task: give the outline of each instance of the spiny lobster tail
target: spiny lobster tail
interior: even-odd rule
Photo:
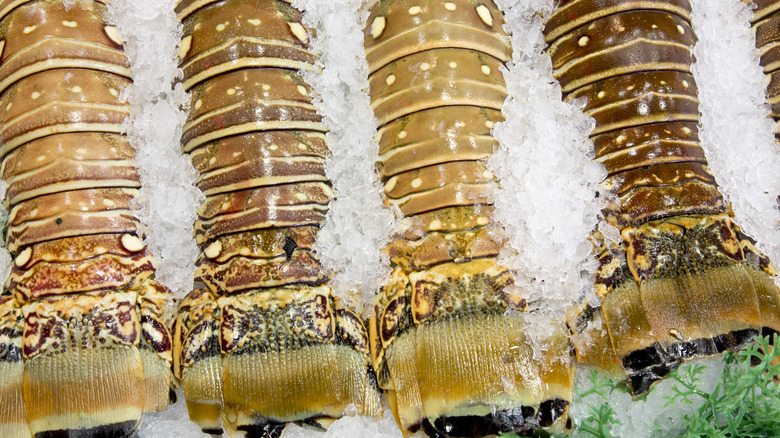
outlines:
[[[756,7],[751,22],[756,41],[756,47],[760,52],[760,64],[764,72],[769,78],[769,83],[767,87],[767,102],[772,106],[770,115],[776,123],[780,120],[780,33],[778,25],[780,22],[780,2],[773,0],[742,0],[746,3],[754,3]],[[780,140],[780,132],[775,133],[776,140]]]
[[[3,402],[0,411],[0,437],[130,436],[145,412],[166,409],[171,385],[171,339],[165,323],[164,308],[169,292],[153,280],[155,261],[138,235],[138,222],[130,209],[140,183],[132,163],[134,151],[123,134],[122,122],[131,110],[118,96],[132,82],[118,31],[105,22],[106,6],[89,0],[68,7],[60,0],[0,1],[0,172],[9,185],[6,202],[11,206],[6,235],[7,246],[16,259],[0,300],[0,387]]]
[[[636,395],[646,391],[683,361],[741,347],[759,332],[778,330],[778,292],[773,280],[774,267],[737,228],[710,172],[698,136],[699,113],[696,83],[691,73],[691,49],[696,39],[690,24],[690,6],[687,0],[574,0],[559,5],[547,22],[545,32],[555,76],[560,82],[566,100],[581,101],[584,112],[597,120],[592,136],[596,159],[605,165],[609,176],[601,184],[616,195],[616,202],[605,210],[606,219],[621,230],[622,244],[611,249],[600,243],[596,286],[602,299],[600,311],[581,315],[574,335],[579,360],[614,371],[620,368],[628,375],[631,389]],[[587,328],[589,324],[604,325],[607,331]],[[614,354],[603,355],[610,346]]]
[[[535,356],[524,315],[525,301],[512,291],[512,276],[496,260],[501,246],[488,233],[492,208],[488,195],[496,180],[485,164],[498,144],[491,134],[493,124],[504,120],[501,109],[508,92],[500,68],[512,57],[501,11],[490,1],[433,1],[383,0],[372,6],[364,36],[368,64],[371,103],[377,117],[380,158],[378,165],[388,203],[397,206],[405,216],[403,228],[387,248],[394,271],[391,279],[378,296],[369,326],[373,361],[380,384],[405,436],[420,431],[433,437],[484,436],[508,432],[529,433],[539,428],[567,429],[574,367],[566,331],[563,325],[541,349],[541,357]]]
[[[312,31],[301,24],[301,13],[287,2],[275,0],[182,1],[175,8],[185,27],[179,53],[184,76],[181,83],[191,94],[192,107],[182,135],[182,146],[200,175],[195,183],[206,196],[195,224],[195,238],[203,251],[197,263],[196,279],[204,288],[193,291],[182,302],[174,325],[175,371],[181,379],[191,419],[209,433],[227,432],[232,436],[279,436],[286,423],[293,422],[323,428],[341,416],[348,404],[354,404],[360,414],[377,415],[382,412],[368,352],[368,334],[361,318],[334,298],[313,248],[333,194],[323,166],[329,152],[325,139],[326,127],[312,102],[309,85],[304,82],[300,70],[313,70],[317,57],[308,47]]]

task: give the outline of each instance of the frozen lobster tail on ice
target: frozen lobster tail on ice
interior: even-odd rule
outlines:
[[[615,202],[604,211],[607,220],[621,230],[622,242],[614,247],[600,243],[596,284],[601,300],[600,308],[589,308],[580,315],[574,338],[579,361],[629,375],[630,390],[639,395],[685,360],[718,354],[725,350],[739,348],[758,334],[780,331],[780,308],[773,265],[737,227],[710,171],[698,136],[699,114],[696,82],[691,73],[691,48],[697,42],[690,23],[690,6],[687,0],[576,0],[560,2],[546,23],[545,34],[554,74],[561,86],[566,100],[579,100],[585,113],[597,120],[592,136],[596,160],[604,164],[609,175],[601,184],[615,195]]]
[[[756,7],[751,23],[755,34],[756,46],[760,54],[760,64],[764,72],[769,78],[769,83],[767,87],[767,101],[771,106],[771,117],[777,123],[780,119],[780,0],[742,0],[746,3],[754,3]],[[777,141],[780,132],[776,131],[775,136]]]
[[[185,27],[179,53],[184,74],[182,83],[191,95],[191,109],[182,134],[182,147],[199,173],[197,185],[206,196],[195,224],[195,238],[203,251],[197,263],[196,283],[202,286],[183,299],[174,326],[174,370],[181,379],[191,419],[209,434],[227,432],[232,436],[279,436],[287,422],[325,428],[353,404],[361,415],[381,415],[380,396],[370,363],[367,331],[361,318],[335,298],[313,248],[333,193],[325,174],[324,161],[329,152],[325,135],[328,130],[313,104],[309,88],[300,71],[313,68],[317,57],[308,47],[312,31],[301,24],[301,13],[287,2],[275,0],[182,1],[176,10]]]
[[[123,89],[132,83],[119,32],[105,22],[106,6],[100,2],[86,0],[67,5],[62,0],[0,1],[0,171],[8,186],[6,201],[10,209],[5,239],[15,262],[0,299],[0,436],[15,438],[69,436],[132,436],[143,413],[167,408],[171,381],[170,363],[172,346],[164,312],[169,292],[154,281],[155,261],[138,234],[139,223],[130,209],[140,183],[132,162],[135,153],[123,133],[122,122],[131,110],[118,98]]]
[[[498,144],[491,134],[493,124],[505,120],[501,112],[507,92],[501,68],[512,57],[501,10],[491,1],[451,1],[383,0],[372,5],[363,37],[368,61],[371,104],[377,117],[380,154],[378,165],[388,203],[398,207],[404,216],[402,228],[387,248],[394,271],[391,280],[378,295],[370,324],[372,357],[380,385],[405,436],[420,432],[432,437],[489,436],[508,432],[529,433],[540,428],[564,430],[571,426],[567,414],[571,397],[574,369],[566,328],[561,326],[541,351],[534,351],[523,314],[527,304],[513,286],[512,275],[496,261],[501,245],[488,233],[493,207],[489,194],[497,181],[485,165]]]

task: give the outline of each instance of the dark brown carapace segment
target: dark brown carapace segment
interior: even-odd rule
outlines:
[[[174,371],[181,380],[190,417],[208,433],[250,437],[279,436],[288,422],[326,429],[351,403],[364,415],[381,415],[380,396],[369,358],[368,334],[361,317],[335,299],[313,248],[333,193],[323,167],[329,151],[325,139],[327,128],[312,103],[311,90],[303,78],[303,70],[313,70],[317,57],[308,46],[314,31],[301,25],[301,13],[285,1],[269,0],[178,1],[176,9],[185,29],[179,52],[183,74],[182,84],[191,94],[191,110],[183,130],[182,147],[199,173],[196,183],[207,198],[198,211],[194,234],[202,252],[197,262],[196,283],[201,285],[181,302],[174,326]]]
[[[545,34],[554,74],[563,89],[564,99],[582,102],[584,112],[597,120],[592,136],[596,160],[604,164],[609,175],[601,184],[616,195],[616,201],[604,211],[607,220],[621,230],[622,244],[609,248],[596,237],[599,265],[595,285],[601,297],[601,307],[582,312],[572,326],[579,361],[628,375],[631,391],[639,395],[685,360],[718,354],[725,350],[739,348],[763,330],[767,333],[780,330],[780,308],[774,268],[735,223],[710,171],[698,135],[699,114],[696,83],[690,69],[693,59],[691,49],[697,40],[691,27],[689,0],[574,0],[560,3],[546,24]]]
[[[498,144],[491,134],[492,125],[505,119],[501,112],[507,92],[501,69],[512,55],[502,13],[492,1],[441,1],[383,0],[375,3],[370,11],[364,36],[368,64],[371,104],[377,118],[380,160],[377,164],[388,204],[397,206],[404,215],[402,228],[387,248],[394,271],[391,279],[377,297],[369,326],[373,362],[382,388],[405,436],[422,431],[430,437],[488,436],[511,432],[529,434],[538,429],[565,430],[571,426],[567,413],[571,399],[574,365],[566,329],[562,324],[535,356],[524,315],[525,301],[513,291],[511,274],[496,261],[501,245],[488,234],[492,208],[489,193],[496,180],[485,164]]]
[[[169,292],[153,280],[156,263],[137,233],[139,223],[130,209],[140,183],[133,164],[134,152],[123,132],[122,122],[130,113],[129,105],[118,99],[123,89],[132,83],[119,32],[105,22],[106,6],[100,2],[79,2],[69,7],[57,0],[19,1],[0,0],[0,174],[8,184],[6,202],[10,209],[5,239],[15,261],[0,298],[0,436],[15,438],[70,436],[131,436],[144,413],[167,408],[171,383],[170,367],[172,344],[164,312]]]

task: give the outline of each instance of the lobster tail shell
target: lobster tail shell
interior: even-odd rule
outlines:
[[[16,257],[0,303],[2,331],[4,409],[0,413],[0,436],[100,435],[125,436],[136,428],[143,412],[166,408],[171,384],[171,339],[165,323],[164,309],[169,292],[153,280],[156,262],[136,233],[139,225],[130,208],[140,183],[132,163],[134,152],[123,134],[122,122],[130,113],[129,106],[118,98],[123,89],[131,84],[128,64],[123,52],[121,35],[105,21],[106,5],[87,1],[68,9],[62,1],[38,0],[0,2],[0,151],[2,176],[9,184],[7,201],[11,210],[6,235],[7,247]]]
[[[179,54],[184,75],[182,85],[191,92],[192,107],[182,134],[182,147],[199,173],[196,184],[206,196],[195,224],[195,238],[203,250],[197,262],[196,281],[204,288],[193,291],[181,304],[174,326],[176,346],[175,372],[181,377],[191,419],[211,434],[226,431],[232,436],[276,436],[290,421],[325,428],[352,402],[361,414],[378,415],[381,409],[368,354],[368,335],[362,320],[334,297],[313,247],[333,194],[325,172],[325,159],[329,153],[325,135],[328,129],[312,103],[311,90],[300,71],[313,70],[317,57],[308,47],[313,31],[301,25],[301,13],[286,2],[275,0],[225,0],[221,1],[180,1],[176,9],[185,27]]]
[[[511,274],[496,261],[502,245],[490,235],[491,195],[497,181],[486,165],[498,142],[490,135],[494,124],[505,120],[501,112],[507,92],[501,69],[511,57],[511,47],[503,26],[503,13],[490,1],[429,2],[390,0],[376,2],[370,12],[364,38],[369,69],[370,102],[377,118],[380,159],[377,166],[384,185],[387,204],[398,206],[404,217],[402,228],[387,248],[394,270],[391,280],[377,297],[370,325],[372,356],[380,384],[405,436],[421,430],[430,436],[480,436],[510,432],[526,433],[539,428],[565,429],[570,426],[566,413],[572,396],[573,366],[565,327],[559,326],[537,357],[527,331],[530,324],[522,313],[527,303],[515,292]]]
[[[615,194],[617,200],[604,210],[607,220],[621,229],[622,243],[612,249],[600,243],[596,286],[602,301],[600,310],[581,313],[575,336],[579,360],[615,371],[621,368],[628,375],[632,392],[642,393],[683,361],[741,347],[763,329],[777,331],[778,291],[772,280],[774,268],[739,231],[710,171],[698,135],[699,114],[696,82],[691,73],[691,47],[697,41],[690,24],[690,6],[687,1],[665,1],[575,0],[559,5],[547,22],[545,35],[556,78],[560,81],[566,100],[583,102],[583,111],[597,121],[592,135],[597,160],[605,165],[608,175],[601,185]],[[607,332],[587,329],[589,322],[606,324]]]

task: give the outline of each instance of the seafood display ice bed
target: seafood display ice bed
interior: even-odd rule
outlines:
[[[557,339],[564,318],[574,321],[573,304],[582,308],[589,299],[595,311],[584,324],[593,333],[614,322],[608,307],[601,313],[591,280],[598,267],[588,237],[595,227],[606,246],[661,217],[643,207],[615,209],[622,202],[597,182],[633,166],[631,160],[596,150],[607,171],[593,160],[591,136],[615,127],[604,128],[606,111],[591,104],[600,93],[588,84],[594,80],[563,75],[563,94],[556,80],[561,78],[561,56],[576,70],[576,58],[593,46],[616,44],[611,35],[602,41],[597,17],[583,23],[593,35],[579,35],[578,24],[564,23],[556,34],[555,11],[579,2],[501,0],[492,2],[364,2],[359,0],[293,1],[289,6],[305,12],[293,21],[295,13],[282,7],[280,27],[293,39],[263,47],[271,53],[279,47],[306,47],[299,54],[280,57],[282,64],[233,65],[221,71],[219,51],[206,46],[232,36],[234,24],[251,33],[261,23],[273,30],[273,12],[259,16],[247,8],[246,17],[240,14],[245,2],[112,1],[106,5],[104,32],[116,45],[123,42],[130,70],[117,69],[91,60],[112,97],[97,95],[98,85],[69,86],[70,94],[85,93],[86,109],[94,102],[117,100],[123,116],[86,130],[108,132],[133,148],[120,148],[123,156],[79,156],[79,169],[97,160],[109,160],[112,181],[98,172],[87,172],[91,180],[86,183],[121,189],[136,200],[113,195],[105,199],[121,203],[132,215],[109,215],[113,228],[99,227],[102,212],[68,235],[42,228],[44,242],[74,236],[74,242],[101,240],[100,229],[122,236],[120,243],[88,243],[102,258],[105,250],[128,267],[128,251],[156,268],[155,278],[179,299],[191,291],[193,274],[204,290],[185,299],[173,336],[182,351],[173,349],[177,377],[184,377],[184,390],[166,412],[144,414],[139,437],[200,436],[201,431],[262,431],[293,437],[323,435],[291,424],[281,429],[290,420],[321,428],[334,421],[325,436],[402,436],[388,406],[378,407],[363,375],[340,368],[311,387],[324,393],[349,392],[346,404],[318,407],[305,397],[279,403],[251,394],[231,380],[212,379],[211,371],[239,376],[241,360],[266,353],[250,345],[258,340],[253,319],[244,320],[245,304],[251,301],[259,312],[294,302],[302,315],[317,315],[301,339],[289,342],[341,350],[334,360],[351,363],[351,371],[366,367],[369,336],[375,346],[370,359],[379,371],[378,386],[389,394],[389,401],[407,434],[425,432],[445,436],[445,431],[481,423],[488,431],[526,430],[554,425],[562,431],[588,415],[588,404],[599,403],[592,396],[580,399],[591,383],[580,365],[571,396],[571,378],[564,359],[555,373],[562,386],[537,392],[512,390],[521,381],[475,379],[488,387],[502,384],[510,396],[492,397],[483,405],[474,402],[480,385],[461,385],[473,394],[440,396],[436,391],[449,385],[459,389],[462,374],[479,374],[479,368],[409,375],[409,347],[450,342],[435,326],[459,314],[460,301],[444,304],[453,277],[460,286],[490,272],[485,284],[500,284],[503,295],[495,303],[488,293],[468,305],[471,311],[486,303],[486,310],[499,308],[497,320],[521,330],[519,355],[544,364],[552,350],[565,350],[549,339]],[[659,2],[672,5],[674,26],[657,31],[680,39],[664,45],[687,48],[696,60],[692,67],[676,66],[668,77],[653,73],[646,82],[691,84],[701,105],[682,106],[680,123],[667,129],[698,133],[702,148],[692,142],[677,154],[691,159],[687,177],[714,186],[716,182],[722,196],[708,192],[697,182],[697,193],[707,192],[707,206],[672,215],[723,213],[733,206],[735,223],[722,219],[733,236],[723,237],[725,247],[766,270],[770,269],[762,253],[775,261],[778,254],[777,197],[780,192],[779,159],[768,107],[764,105],[766,81],[759,64],[749,23],[753,11],[743,2],[691,1],[690,16],[674,8],[685,2]],[[11,283],[16,293],[44,297],[53,293],[19,272],[39,262],[64,256],[29,236],[34,213],[22,208],[28,197],[38,197],[23,154],[13,150],[27,139],[4,138],[4,149],[18,169],[3,172],[11,185],[7,194],[12,210],[7,245],[17,258]],[[120,331],[112,340],[140,351],[140,364],[132,373],[147,385],[148,406],[132,406],[122,413],[161,410],[166,396],[149,382],[170,378],[158,369],[170,353],[151,341],[167,336],[153,330],[149,320],[172,318],[176,310],[163,305],[165,288],[145,286],[138,299],[139,321],[145,321],[140,339]],[[645,400],[632,400],[627,393],[615,391],[610,402],[620,420],[612,426],[614,437],[678,433],[682,416],[696,406],[664,406],[675,382],[666,380],[655,385]],[[761,312],[750,310],[749,298],[735,324],[713,329],[731,337],[712,347],[697,343],[695,353],[683,352],[651,367],[628,368],[634,391],[644,391],[673,367],[696,354],[704,356],[744,341],[734,334],[774,327],[766,293]],[[449,30],[446,23],[465,23],[470,33],[488,27],[498,37],[485,35],[479,45],[415,50],[393,39],[400,21],[418,24],[439,9],[448,17],[435,32],[458,32],[457,26]],[[284,159],[272,167],[275,156],[234,159],[244,150],[239,136],[271,126],[273,115],[252,114],[251,125],[239,119],[253,112],[241,106],[254,99],[276,106],[284,124],[273,128],[310,148],[290,149],[282,134],[275,140],[281,158],[295,155],[296,176],[283,169]],[[211,350],[220,324],[210,316],[237,318],[250,340],[240,343],[216,365]],[[427,124],[438,118],[444,125],[431,125],[443,138],[474,138],[469,148],[452,149],[459,159],[448,163],[424,135]],[[688,331],[696,332],[698,323],[690,327],[671,322],[686,333],[668,330],[670,336],[636,346],[659,348],[660,353],[692,341]],[[291,179],[266,183],[250,171],[224,178],[218,167],[262,163],[269,174]],[[409,309],[418,332],[387,316],[405,303],[404,286],[414,300]],[[128,290],[115,299],[121,301],[132,297],[150,269],[135,271],[118,280]],[[255,247],[255,252],[239,252],[240,242],[268,238],[262,220],[273,224],[275,245]],[[8,79],[19,92],[67,101],[46,87],[25,89],[24,79]],[[722,366],[718,358],[700,361],[710,365],[704,380],[714,386]],[[645,17],[611,22],[612,29],[654,25]],[[483,349],[483,365],[492,370],[503,347]],[[285,289],[285,294],[252,298],[254,288]],[[66,0],[61,7],[67,12],[81,10],[87,2]],[[62,308],[55,318],[90,307],[89,302]],[[431,144],[429,151],[410,161],[408,150]],[[134,83],[113,87],[113,75],[131,76]],[[213,337],[199,338],[197,327],[214,324]],[[90,81],[80,70],[68,74],[64,81]],[[209,407],[210,397],[225,400],[222,413]],[[437,300],[428,301],[415,288],[422,283]],[[446,405],[461,396],[480,406]],[[409,99],[403,95],[417,86],[425,99]],[[252,52],[251,45],[232,42],[231,50]],[[301,74],[285,72],[297,55]],[[232,16],[223,22],[219,9],[228,3]],[[359,416],[387,409],[382,420]],[[766,279],[750,271],[746,275],[754,285]],[[474,208],[473,217],[463,220],[458,210]],[[468,328],[451,328],[476,343]],[[439,233],[441,224],[468,228]],[[361,333],[359,311],[365,319],[375,316]],[[590,1],[608,9],[622,2]],[[87,285],[82,300],[98,297]],[[69,18],[62,21],[63,30],[77,28]],[[20,248],[38,247],[42,254],[28,254]],[[236,266],[255,265],[258,276]],[[666,91],[660,85],[647,95],[660,96]],[[11,40],[4,42],[6,54],[16,50]],[[615,87],[625,87],[631,80],[615,79]],[[215,77],[201,71],[203,64],[218,73]],[[679,105],[680,100],[657,100],[663,105]],[[253,36],[245,41],[267,41],[267,35]],[[33,26],[19,28],[22,33],[35,35]],[[200,428],[189,420],[185,400]],[[602,209],[617,220],[600,220]],[[375,293],[385,294],[372,311]],[[265,410],[260,424],[252,410]],[[0,2],[6,12],[18,2]],[[592,346],[579,341],[580,355]],[[447,347],[456,358],[462,346]],[[81,185],[65,189],[86,194]],[[239,203],[252,219],[241,218]],[[447,178],[464,178],[450,187]],[[423,218],[424,223],[409,222],[407,217]],[[643,174],[630,183],[641,187]],[[196,34],[200,26],[217,29]],[[660,169],[652,178],[669,177]],[[305,234],[311,224],[320,230]],[[31,425],[41,431],[42,419]],[[176,72],[182,58],[184,74]],[[9,115],[6,126],[19,119]],[[76,286],[70,289],[76,295],[82,293]]]

